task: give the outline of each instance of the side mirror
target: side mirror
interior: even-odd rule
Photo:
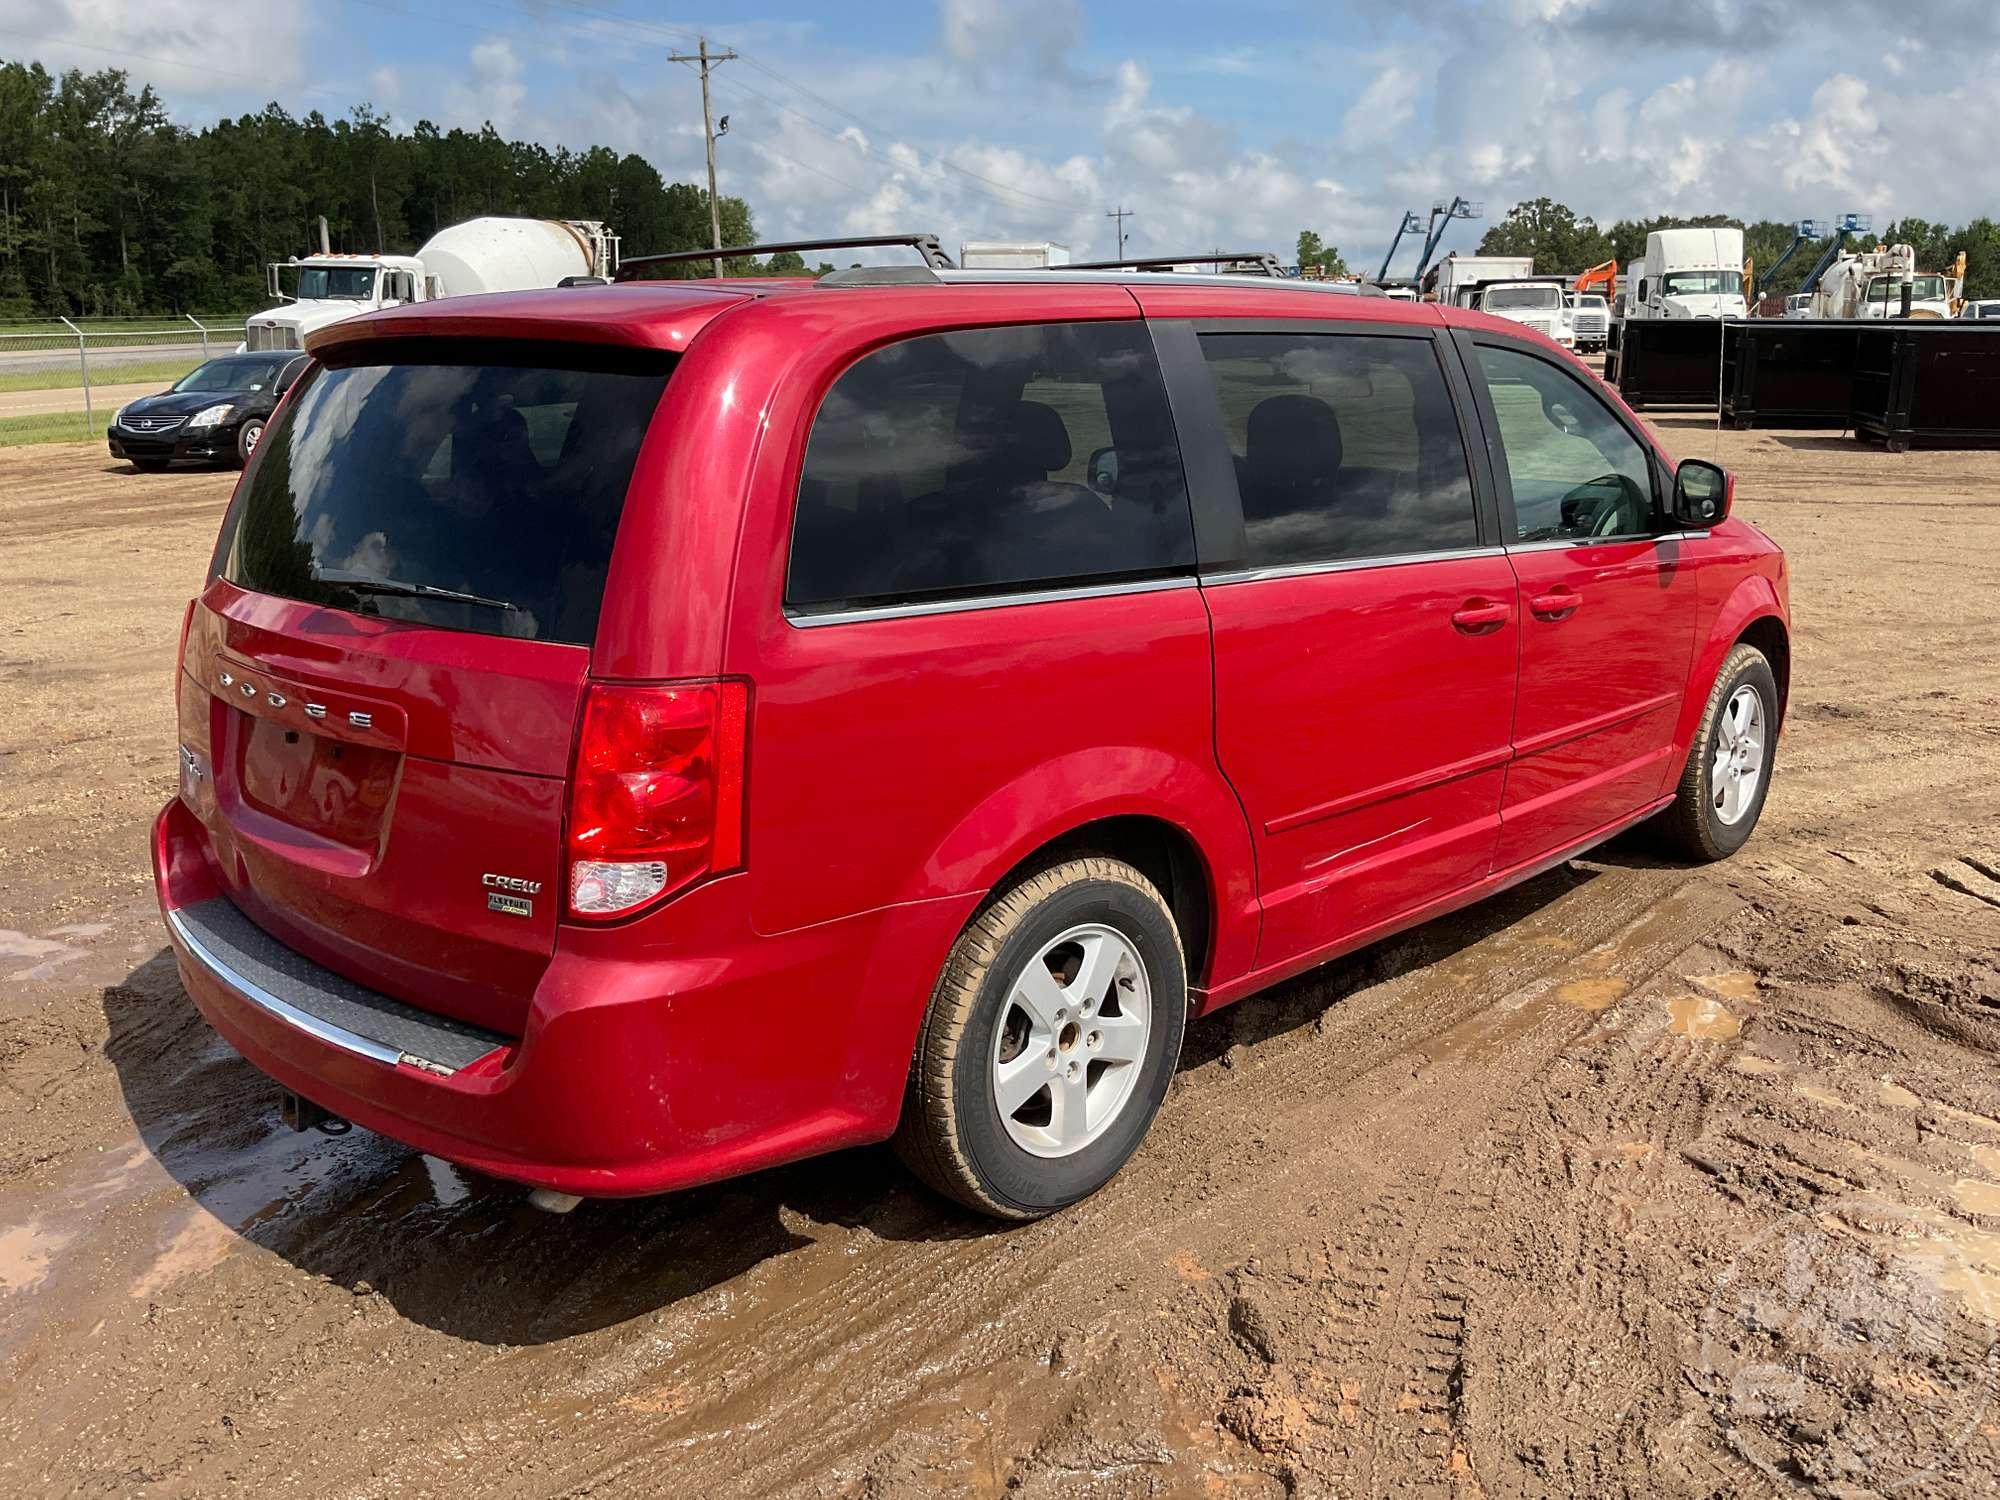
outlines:
[[[1117,492],[1119,469],[1118,457],[1114,448],[1102,447],[1093,451],[1089,458],[1087,468],[1089,488],[1100,495],[1111,495]]]
[[[1678,466],[1675,477],[1674,518],[1683,528],[1704,529],[1720,522],[1728,516],[1733,501],[1734,477],[1718,465],[1704,460],[1687,459]]]

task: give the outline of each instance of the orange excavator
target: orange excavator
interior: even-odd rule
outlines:
[[[1615,298],[1618,275],[1618,268],[1616,260],[1610,260],[1591,268],[1576,278],[1572,290],[1579,295],[1601,289],[1608,303]]]

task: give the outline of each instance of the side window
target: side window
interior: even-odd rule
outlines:
[[[1513,541],[1645,535],[1656,529],[1652,469],[1646,449],[1578,378],[1546,361],[1518,351],[1481,345],[1479,357],[1497,420],[1514,502]]]
[[[1182,467],[1163,384],[1145,325],[1131,322],[982,329],[918,337],[872,352],[844,373],[830,390],[813,424],[800,481],[785,603],[802,610],[977,595],[1165,575],[1191,570],[1195,547]]]
[[[1347,334],[1205,334],[1200,343],[1216,386],[1236,466],[1251,567],[1267,567],[1461,549],[1479,544],[1469,469],[1452,399],[1431,340]]]

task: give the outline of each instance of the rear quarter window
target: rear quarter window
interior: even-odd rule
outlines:
[[[247,589],[420,625],[588,645],[595,633],[609,560],[638,449],[670,372],[672,355],[444,344],[309,372],[261,444],[227,523],[220,552],[222,577]]]
[[[801,473],[785,602],[796,613],[1158,577],[1192,569],[1194,542],[1184,477],[1162,380],[1145,326],[1132,322],[981,329],[912,338],[866,355],[837,380],[816,416]]]

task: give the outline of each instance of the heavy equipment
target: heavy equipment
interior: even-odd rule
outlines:
[[[267,266],[268,290],[281,304],[248,318],[244,350],[303,349],[306,335],[339,321],[390,306],[474,293],[523,290],[612,277],[619,264],[618,238],[599,221],[480,217],[447,228],[432,237],[414,256],[335,254],[326,247],[325,220],[321,219],[321,251]]]

